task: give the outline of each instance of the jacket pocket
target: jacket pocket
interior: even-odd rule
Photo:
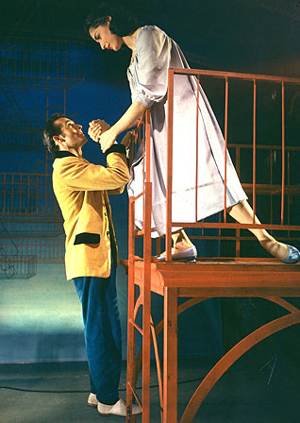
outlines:
[[[85,232],[83,233],[77,234],[75,238],[74,245],[83,244],[99,244],[100,242],[100,234],[98,234]]]

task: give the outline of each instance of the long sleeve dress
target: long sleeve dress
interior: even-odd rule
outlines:
[[[197,89],[195,78],[187,75],[176,75],[174,81],[173,171],[172,202],[172,221],[177,222],[194,222],[223,210],[224,206],[224,176],[225,146],[224,139],[216,118],[201,86],[198,113],[198,157],[197,216],[195,212],[196,159],[196,123]],[[136,41],[135,55],[127,70],[127,75],[131,92],[132,101],[137,101],[150,109],[151,119],[151,178],[153,190],[152,195],[152,237],[162,236],[165,232],[166,218],[166,186],[167,164],[167,112],[168,108],[167,93],[167,84],[168,68],[190,68],[178,45],[160,29],[155,26],[146,26],[141,29]],[[227,151],[227,173],[226,206],[230,207],[247,198]],[[131,180],[127,187],[129,195],[137,195],[143,190],[143,165],[142,150],[141,148],[131,168]],[[141,229],[143,225],[143,201],[141,197],[136,204],[136,226]]]

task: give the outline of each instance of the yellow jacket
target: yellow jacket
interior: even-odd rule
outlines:
[[[68,280],[78,277],[88,276],[105,277],[110,276],[111,262],[111,252],[117,264],[117,249],[108,194],[119,194],[123,192],[125,186],[129,179],[129,173],[126,161],[124,146],[115,144],[107,152],[107,167],[93,164],[66,151],[59,151],[53,164],[53,188],[63,216],[66,239],[66,248],[65,257],[66,275]]]

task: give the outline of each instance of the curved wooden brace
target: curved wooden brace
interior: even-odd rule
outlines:
[[[154,326],[152,317],[150,314],[150,327],[152,336],[151,341],[152,342],[153,342],[157,372],[158,381],[159,389],[160,407],[162,413],[163,396],[162,391],[163,393],[162,384],[162,374],[158,348],[157,337],[156,330]],[[142,362],[142,348],[135,360],[134,383],[134,387],[136,386],[138,377]],[[140,306],[142,305],[141,298],[139,297],[136,305],[134,318],[136,318],[136,315]]]
[[[299,309],[292,304],[286,300],[280,297],[261,297],[263,298],[270,301],[275,303],[282,307],[291,313],[295,313],[299,311]]]
[[[142,295],[140,294],[136,301],[134,309],[134,321],[135,321],[138,311],[140,307],[143,303],[142,302]]]
[[[178,307],[178,315],[179,315],[186,310],[195,305],[198,303],[203,302],[210,298],[201,298],[195,297],[197,298],[192,298],[188,300],[187,300],[179,306]],[[135,361],[135,382],[134,386],[136,386],[138,377],[142,362],[142,349],[141,349],[138,354]],[[156,336],[163,330],[163,324],[164,320],[162,319],[155,327],[154,329]],[[138,309],[141,304],[141,302],[140,302],[136,310],[138,311]],[[141,299],[139,297],[137,301]],[[136,318],[136,313],[135,316]]]
[[[183,303],[178,306],[178,315],[180,314],[189,308],[201,302],[203,302],[212,298],[202,297],[194,297],[196,298],[192,298],[188,300],[187,300]]]
[[[154,327],[153,320],[151,316],[151,328],[152,338],[151,342],[153,342],[154,346],[155,359],[156,363],[158,378],[159,391],[160,405],[162,411],[162,380],[161,365],[158,351],[157,336],[163,329],[163,319]],[[286,300],[279,297],[262,297],[262,298],[270,301],[282,307],[288,311],[292,313],[298,312],[300,310],[294,306]],[[193,306],[201,302],[203,302],[209,298],[196,297],[188,300],[178,306],[178,316],[182,313]],[[142,350],[140,350],[136,358],[135,363],[135,387],[137,382],[137,381],[142,362]],[[140,294],[135,304],[134,313],[134,318],[135,320],[139,309],[142,305],[142,297]]]
[[[153,347],[154,345],[155,360],[156,362],[157,374],[159,389],[160,408],[161,412],[161,421],[162,421],[163,401],[163,389],[162,376],[161,365],[158,348],[157,338],[157,334],[154,325],[153,320],[151,314],[150,319],[151,328]]]
[[[180,423],[191,423],[193,420],[200,406],[208,394],[216,383],[227,370],[244,354],[257,344],[268,337],[277,332],[300,322],[300,311],[280,317],[270,322],[257,329],[244,338],[223,356],[207,375],[200,384],[193,395],[182,416]]]

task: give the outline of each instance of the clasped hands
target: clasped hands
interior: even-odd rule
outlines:
[[[114,143],[116,139],[117,134],[115,134],[113,130],[108,123],[103,120],[99,119],[90,122],[89,125],[88,134],[93,141],[100,143],[102,152],[106,152]]]
[[[88,134],[93,141],[100,143],[101,149],[104,153],[115,143],[117,135],[109,124],[103,120],[98,119],[90,122],[89,125]],[[121,142],[127,149],[131,147],[130,146],[134,138],[133,131],[130,131],[126,133]]]

